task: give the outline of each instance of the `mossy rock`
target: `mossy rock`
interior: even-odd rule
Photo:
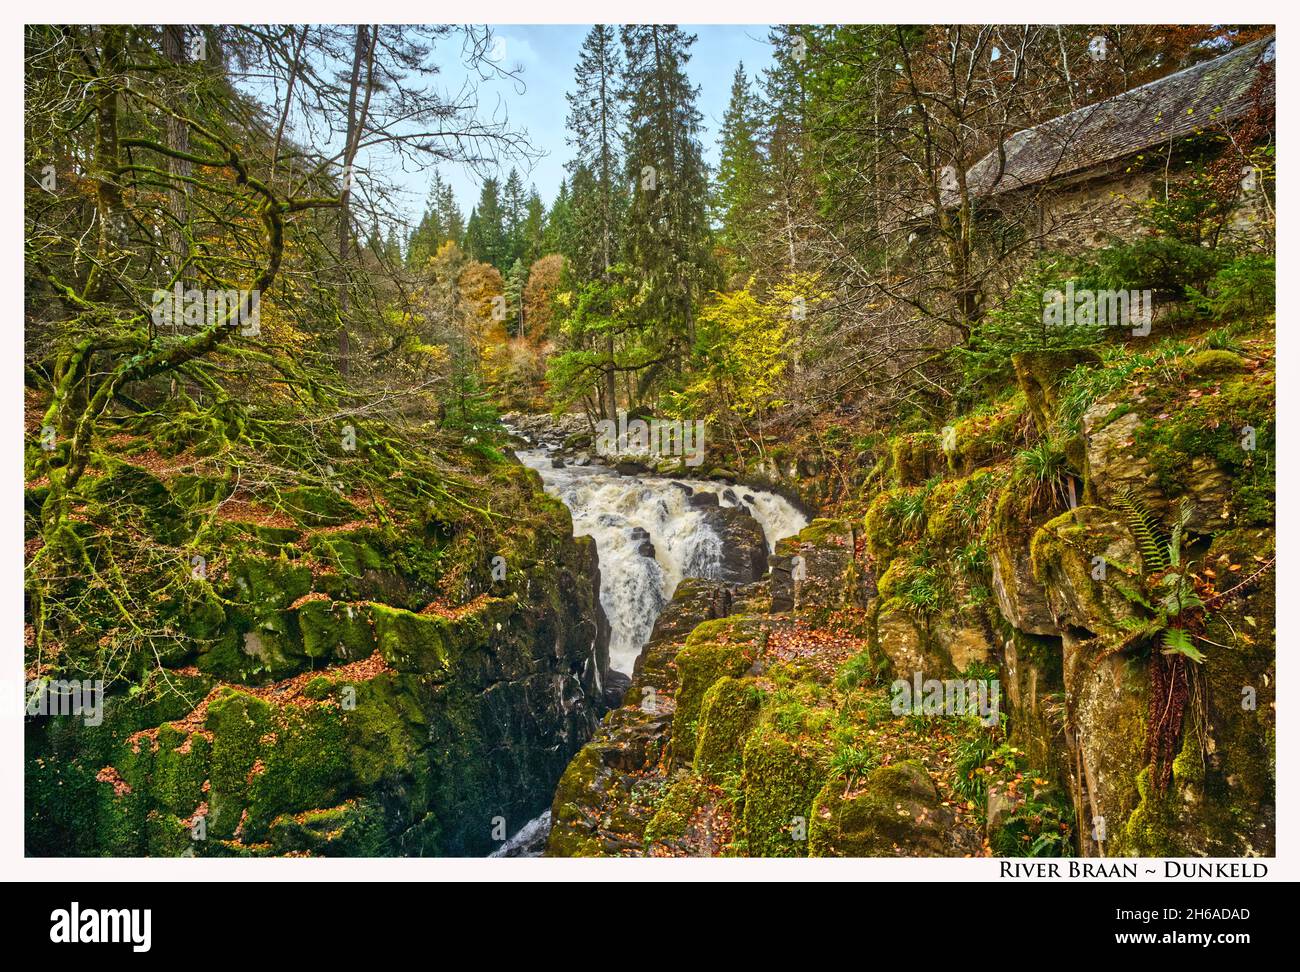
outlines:
[[[646,826],[643,838],[647,847],[657,844],[673,852],[691,852],[701,835],[695,833],[695,822],[716,800],[715,794],[699,776],[688,774],[678,779],[669,786],[659,801],[655,813]]]
[[[1122,514],[1094,506],[1079,506],[1053,519],[1036,532],[1031,548],[1031,562],[1034,579],[1043,586],[1054,615],[1064,624],[1100,636],[1107,644],[1120,644],[1129,634],[1125,623],[1139,619],[1131,596],[1141,593],[1143,572],[1139,553]]]
[[[954,821],[953,814],[941,805],[938,791],[923,765],[914,760],[876,768],[867,777],[859,791],[846,796],[842,780],[831,780],[818,793],[813,804],[809,837],[810,856],[845,857],[920,857],[953,855],[953,847],[950,835]]]
[[[1209,349],[1194,354],[1185,359],[1183,366],[1189,374],[1202,377],[1211,377],[1237,373],[1245,370],[1246,362],[1241,356],[1226,350]]]
[[[262,624],[249,630],[227,628],[219,639],[200,646],[196,664],[201,671],[227,682],[241,684],[258,684],[290,677],[306,668],[310,662],[302,652],[300,637],[289,616],[282,614],[270,618]]]
[[[283,556],[271,558],[242,553],[232,558],[228,571],[228,598],[233,602],[229,611],[231,617],[259,621],[284,611],[296,600],[312,590],[312,574],[310,568]]]
[[[1146,661],[1133,655],[1113,652],[1101,639],[1077,637],[1068,627],[1063,633],[1063,682],[1073,706],[1073,730],[1086,777],[1092,784],[1088,799],[1092,816],[1103,818],[1108,842],[1104,850],[1109,856],[1120,852],[1113,845],[1125,822],[1140,802],[1136,779],[1145,765],[1150,679]],[[1091,851],[1098,854],[1102,848],[1094,846]]]
[[[909,604],[902,597],[888,596],[883,592],[877,603],[870,638],[870,649],[874,656],[888,659],[892,672],[898,677],[910,678],[913,673],[918,671],[928,676],[940,676],[947,667],[931,656],[926,620],[915,615]]]
[[[1001,678],[1010,731],[1010,744],[1024,752],[1028,765],[1042,769],[1050,778],[1064,786],[1068,780],[1071,765],[1059,711],[1053,705],[1063,697],[1062,651],[1060,638],[1032,636],[1008,627],[1001,655]]]
[[[342,700],[355,693],[354,707],[342,710],[341,719],[346,735],[346,754],[350,762],[350,773],[361,789],[369,791],[399,788],[408,794],[413,805],[424,805],[426,780],[429,771],[428,746],[434,739],[426,706],[429,687],[421,676],[387,673],[363,682],[334,681],[332,694]]]
[[[234,836],[246,809],[250,775],[263,747],[262,738],[273,728],[273,709],[269,704],[247,693],[232,689],[226,689],[208,705],[206,727],[212,734],[212,745],[208,818],[207,825],[209,837],[229,838]]]
[[[1059,631],[1043,588],[1034,577],[1030,545],[1038,526],[1053,516],[1038,510],[1033,503],[1030,485],[1021,477],[1013,475],[998,490],[989,531],[988,550],[994,594],[1001,614],[1013,628],[1033,635],[1058,635]]]
[[[1012,455],[1022,420],[1029,408],[1024,393],[1019,391],[989,410],[962,418],[953,422],[943,438],[949,469],[961,475],[968,475],[981,467],[1005,460]]]
[[[476,651],[486,652],[499,629],[504,632],[513,612],[513,600],[489,599],[473,612],[457,618],[447,618],[434,614],[426,615],[378,604],[371,605],[375,638],[380,651],[390,664],[402,671],[448,676],[457,671],[460,662]]]
[[[264,737],[257,759],[247,778],[246,811],[241,837],[245,842],[254,843],[265,840],[271,822],[282,814],[299,812],[337,803],[351,782],[350,763],[341,711],[334,706],[285,706],[277,712],[268,738]]]
[[[935,485],[926,498],[926,518],[925,537],[931,544],[947,547],[959,547],[975,540],[981,532],[989,497],[1000,481],[999,474],[993,470],[981,469],[959,479],[946,480]]]
[[[277,506],[304,526],[313,527],[340,525],[361,518],[360,510],[352,503],[335,490],[323,487],[302,487],[286,491],[279,496]]]
[[[741,779],[744,796],[743,824],[745,845],[750,856],[763,857],[802,857],[808,854],[807,832],[814,799],[825,778],[827,757],[824,744],[817,738],[790,738],[770,724],[760,723],[748,737],[744,746]]]
[[[895,508],[905,494],[918,495],[921,487],[910,487],[884,491],[878,494],[869,506],[863,520],[863,528],[865,533],[868,552],[883,564],[889,562],[908,541],[918,539],[925,524],[925,516],[920,516],[913,522],[904,522],[896,515]]]
[[[1087,438],[1086,501],[1114,507],[1119,496],[1129,491],[1162,517],[1171,517],[1185,497],[1193,502],[1193,514],[1187,529],[1204,535],[1239,526],[1269,525],[1273,522],[1276,450],[1276,385],[1271,369],[1223,370],[1208,374],[1185,369],[1181,381],[1148,384],[1140,395],[1128,388],[1094,403],[1083,416],[1083,430]],[[1222,366],[1228,362],[1216,356],[1230,352],[1211,352]]]
[[[900,486],[918,485],[947,469],[947,463],[939,436],[931,432],[919,432],[896,436],[890,443],[891,471],[895,483]]]
[[[707,779],[717,779],[740,770],[745,738],[755,722],[762,699],[762,694],[753,681],[726,676],[715,681],[705,693],[700,705],[696,736],[697,740],[693,764],[696,773]]]
[[[681,764],[688,764],[694,759],[697,741],[697,722],[700,717],[703,699],[712,685],[725,676],[737,677],[748,671],[756,659],[756,647],[748,642],[720,642],[696,640],[694,633],[676,657],[675,664],[679,674],[675,697],[676,707],[673,720],[672,747],[675,761]]]
[[[345,603],[328,600],[314,600],[302,604],[296,611],[297,624],[301,633],[304,651],[309,658],[337,660],[347,662],[369,657],[377,647],[369,605]]]
[[[202,786],[210,771],[211,743],[201,734],[187,734],[169,725],[163,725],[157,732],[155,752],[147,785],[149,795],[154,807],[183,819],[190,820],[203,799]]]
[[[1096,367],[1101,365],[1101,358],[1096,352],[1086,349],[1048,349],[1019,352],[1012,355],[1012,363],[1017,379],[1035,422],[1041,432],[1047,433],[1052,427],[1058,402],[1061,381],[1068,373],[1081,366]]]
[[[1206,660],[1195,674],[1204,681],[1205,719],[1198,719],[1190,704],[1184,719],[1182,744],[1172,767],[1172,777],[1163,795],[1155,793],[1146,767],[1135,779],[1139,803],[1116,838],[1116,848],[1123,853],[1159,856],[1214,857],[1271,856],[1276,846],[1275,769],[1276,698],[1275,575],[1269,569],[1206,617]],[[1240,529],[1218,535],[1201,562],[1217,573],[1219,589],[1228,589],[1240,583],[1276,553],[1273,531]]]
[[[307,854],[326,857],[374,857],[391,855],[393,850],[385,828],[382,808],[354,797],[338,806],[279,816],[271,825],[268,838],[278,854]]]

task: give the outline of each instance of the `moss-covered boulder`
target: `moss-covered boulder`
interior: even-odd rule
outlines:
[[[608,714],[595,738],[586,744],[566,768],[554,792],[552,807],[552,827],[545,854],[556,857],[599,857],[641,853],[644,846],[645,829],[654,812],[646,796],[665,785],[651,779],[644,788],[641,784],[646,775],[663,761],[672,719],[671,700],[662,709],[653,704],[625,706]]]
[[[825,778],[827,754],[820,740],[801,735],[789,736],[770,722],[761,724],[750,734],[744,746],[742,764],[742,785],[745,795],[743,818],[745,846],[750,856],[775,857],[802,857],[808,854],[807,836],[813,801]]]
[[[1139,618],[1131,595],[1140,592],[1142,581],[1141,559],[1123,514],[1093,506],[1082,506],[1068,511],[1045,525],[1036,534],[1030,551],[1034,578],[1043,586],[1053,615],[1061,626],[1067,625],[1100,636],[1110,644],[1122,641],[1126,633],[1125,623]]]
[[[715,681],[705,693],[700,704],[693,764],[695,772],[707,779],[717,779],[740,770],[745,738],[755,722],[762,699],[762,691],[754,681],[726,676]]]
[[[670,784],[656,804],[656,810],[645,829],[645,842],[650,856],[688,856],[711,857],[720,855],[727,847],[732,835],[730,815],[723,791],[697,775],[685,773]]]
[[[300,604],[295,612],[305,654],[310,658],[344,662],[356,661],[370,656],[376,647],[373,617],[369,605],[333,601],[326,597]]]
[[[1048,349],[1018,352],[1011,357],[1017,380],[1040,432],[1047,433],[1053,426],[1062,378],[1079,366],[1095,367],[1101,364],[1101,358],[1091,349]]]
[[[950,469],[961,476],[967,476],[980,468],[1009,458],[1021,436],[1029,408],[1024,393],[1018,391],[1002,401],[956,420],[944,428],[941,441]]]
[[[998,608],[1008,624],[1022,632],[1038,635],[1057,635],[1058,630],[1044,589],[1034,576],[1031,555],[1031,541],[1038,525],[1051,518],[1050,512],[1045,512],[1036,505],[1030,485],[1014,475],[999,489],[995,504],[988,545],[992,585]]]
[[[936,668],[942,667],[928,651],[928,633],[923,620],[918,618],[903,598],[893,597],[878,604],[872,629],[871,648],[873,652],[888,659],[894,673],[899,677],[909,677],[911,672],[935,673]]]
[[[694,759],[701,706],[706,693],[720,679],[728,676],[735,677],[745,674],[756,661],[760,648],[759,639],[763,629],[757,620],[728,618],[703,623],[694,630],[675,659],[678,676],[675,697],[676,707],[673,722],[673,754],[677,764],[688,764]]]
[[[891,470],[895,483],[900,486],[918,485],[943,471],[948,466],[942,447],[941,437],[931,432],[918,432],[899,435],[890,442]]]
[[[854,857],[918,857],[951,855],[954,851],[951,836],[953,816],[941,803],[938,791],[925,768],[918,762],[907,761],[874,769],[857,791],[846,795],[842,781],[832,780],[820,790],[813,803],[808,852],[813,856]]]

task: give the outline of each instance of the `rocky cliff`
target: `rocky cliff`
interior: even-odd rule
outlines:
[[[879,461],[863,461],[857,505],[866,513],[818,520],[779,548],[760,584],[685,583],[660,620],[625,699],[568,767],[556,792],[548,854],[657,856],[1266,855],[1273,852],[1275,687],[1273,453],[1274,375],[1271,330],[1244,336],[1232,352],[1194,340],[1093,352],[1030,352],[1016,357],[1017,384],[1004,398],[939,430],[901,433],[882,443]],[[992,687],[996,704],[984,710],[898,706],[898,682]],[[810,464],[788,461],[795,487]],[[801,485],[824,489],[815,471]]]
[[[152,651],[121,652],[118,678],[108,677],[102,720],[36,713],[27,720],[27,851],[37,855],[483,855],[544,808],[562,771],[603,714],[608,631],[598,597],[599,571],[592,542],[573,538],[568,511],[542,492],[535,475],[488,447],[442,447],[436,460],[401,448],[377,428],[363,431],[356,454],[334,456],[339,486],[255,491],[231,475],[244,461],[188,440],[169,442],[155,430],[126,430],[101,450],[82,516],[104,557],[134,554],[136,592],[168,590],[138,622]],[[104,663],[105,647],[123,644],[122,628],[88,576],[72,581],[78,614],[49,618],[43,649],[29,648],[28,679],[65,681]],[[159,575],[145,574],[138,558],[155,549],[168,554]],[[29,510],[40,510],[42,485],[29,485]],[[39,550],[43,538],[33,517],[31,546]]]

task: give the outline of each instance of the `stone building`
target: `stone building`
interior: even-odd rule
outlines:
[[[1121,94],[1016,133],[968,170],[966,183],[977,214],[1014,218],[1042,248],[1077,249],[1100,247],[1115,238],[1130,238],[1138,233],[1139,208],[1133,204],[1158,194],[1194,161],[1220,152],[1224,136],[1238,137],[1244,128],[1271,137],[1275,87],[1275,38],[1270,36]],[[1243,164],[1238,205],[1226,232],[1253,237],[1272,220],[1271,186],[1251,167]],[[956,192],[949,192],[944,202],[955,209],[959,202]]]

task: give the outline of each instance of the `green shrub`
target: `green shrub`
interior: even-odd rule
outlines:
[[[951,351],[952,358],[962,377],[962,386],[957,397],[960,403],[971,403],[1010,381],[1015,376],[1011,361],[1013,354],[1024,351],[1064,349],[1094,346],[1102,339],[1102,329],[1094,326],[1055,326],[1044,321],[1045,296],[1052,291],[1065,291],[1068,280],[1074,277],[1073,267],[1063,255],[1045,259],[1027,271],[1018,281],[1002,303],[990,310],[974,327],[966,344]]]
[[[1223,265],[1223,255],[1213,250],[1172,237],[1155,236],[1144,238],[1132,243],[1113,246],[1097,252],[1095,271],[1088,282],[1096,285],[1096,289],[1121,290],[1150,290],[1160,294],[1182,296],[1188,287],[1203,286]]]
[[[1200,308],[1217,321],[1273,313],[1276,295],[1275,258],[1270,255],[1249,253],[1238,257],[1217,271],[1202,293],[1189,286],[1187,295]]]

